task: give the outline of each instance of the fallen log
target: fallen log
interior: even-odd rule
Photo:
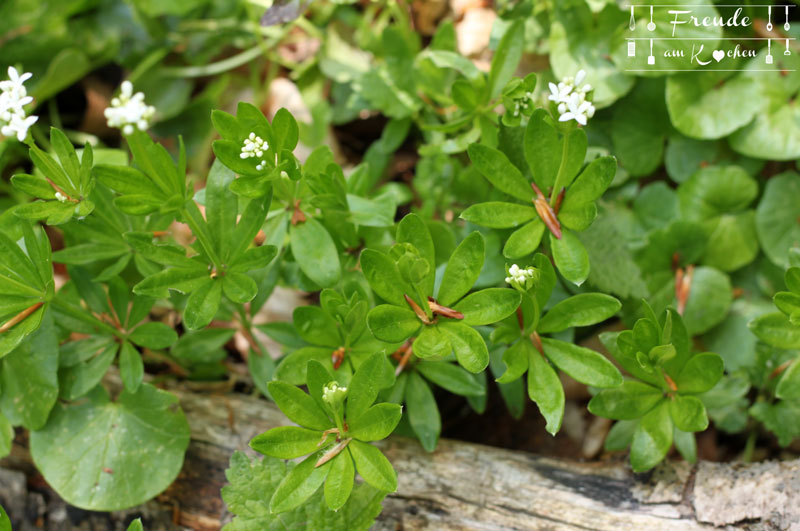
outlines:
[[[728,464],[702,462],[695,466],[682,462],[667,462],[649,474],[633,475],[625,462],[582,463],[551,459],[520,452],[442,439],[435,453],[426,453],[413,439],[393,438],[380,444],[398,472],[399,490],[386,498],[376,529],[613,529],[693,529],[720,526],[779,529],[800,526],[800,461]],[[214,531],[230,519],[218,492],[225,481],[224,471],[233,450],[247,450],[249,439],[269,428],[289,423],[276,407],[263,399],[241,394],[197,394],[180,387],[171,390],[178,395],[192,429],[192,439],[181,475],[167,491],[148,504],[118,513],[91,513],[66,506],[44,483],[35,471],[20,436],[9,457],[0,462],[0,502],[8,509],[16,529],[123,529],[132,518],[142,515],[147,530],[184,528]]]

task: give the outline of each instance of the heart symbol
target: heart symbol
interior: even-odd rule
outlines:
[[[712,55],[714,59],[718,62],[719,62],[724,58],[725,54],[726,53],[722,50],[715,50]]]

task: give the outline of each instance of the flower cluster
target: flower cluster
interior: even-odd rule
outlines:
[[[534,95],[532,91],[527,91],[522,98],[518,98],[514,100],[514,109],[512,115],[517,118],[520,114],[520,112],[526,112],[532,104],[532,100],[534,99]]]
[[[26,116],[24,106],[32,102],[33,98],[28,95],[23,83],[33,76],[30,72],[20,75],[14,67],[8,67],[8,80],[0,81],[0,133],[4,136],[9,137],[16,136],[21,143],[27,136],[28,129],[38,120],[38,116]]]
[[[341,387],[335,382],[330,382],[323,387],[323,400],[333,408],[338,407],[347,392],[347,387]]]
[[[533,267],[529,267],[524,269],[520,268],[517,264],[513,264],[508,270],[508,275],[505,279],[505,282],[516,288],[526,291],[538,278],[538,271]]]
[[[129,135],[133,133],[135,128],[144,131],[149,127],[150,121],[155,113],[155,107],[146,105],[144,101],[144,95],[141,91],[133,94],[133,86],[131,82],[126,80],[121,85],[120,95],[111,100],[111,107],[106,108],[104,112],[109,127],[121,128],[124,134]]]
[[[253,157],[261,160],[260,161],[256,168],[259,172],[266,167],[266,161],[262,159],[264,152],[269,149],[269,144],[253,132],[251,132],[248,137],[244,140],[240,155],[242,159],[252,158]]]
[[[586,74],[584,70],[580,70],[574,78],[570,77],[566,77],[557,85],[554,83],[549,83],[550,93],[549,100],[555,102],[560,116],[559,121],[565,121],[574,120],[580,124],[586,126],[588,118],[594,117],[595,108],[591,102],[586,98],[592,90],[591,84],[585,84],[579,87],[584,81]]]

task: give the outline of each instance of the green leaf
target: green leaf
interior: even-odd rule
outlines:
[[[155,350],[164,349],[173,345],[178,339],[177,334],[174,329],[161,322],[148,322],[137,327],[129,334],[128,339],[137,345]]]
[[[706,332],[721,322],[727,315],[733,299],[733,294],[730,279],[727,275],[713,268],[702,266],[695,268],[692,280],[690,292],[683,315],[683,319],[690,335],[695,336]]]
[[[528,396],[535,402],[546,422],[546,429],[551,435],[555,435],[560,429],[564,415],[565,399],[564,391],[560,380],[556,372],[539,352],[526,339],[520,343],[524,344],[529,356],[528,383]]]
[[[541,338],[545,354],[556,366],[579,382],[596,387],[605,388],[616,387],[622,384],[622,377],[617,368],[604,356],[592,350],[562,341],[548,338]]]
[[[438,303],[444,306],[450,306],[463,297],[472,287],[478,278],[483,267],[484,259],[484,240],[479,232],[473,232],[462,241],[452,254],[443,275],[437,299]]]
[[[224,527],[225,531],[247,531],[291,527],[307,527],[311,529],[330,529],[336,531],[366,531],[381,511],[381,503],[386,493],[375,489],[364,483],[358,484],[344,506],[335,512],[328,509],[319,490],[302,506],[294,510],[276,514],[269,512],[269,501],[279,483],[286,475],[287,466],[283,461],[268,457],[250,460],[244,453],[237,451],[231,457],[230,466],[226,472],[229,483],[222,488],[222,497],[231,512],[235,515],[233,521]],[[329,471],[328,478],[336,474],[332,469],[340,465],[334,463]],[[346,480],[341,486],[346,489]]]
[[[292,252],[301,270],[313,281],[321,287],[331,287],[339,281],[341,273],[338,251],[328,231],[317,221],[313,218],[309,218],[304,222],[290,226],[289,230]]]
[[[779,398],[786,400],[797,400],[800,396],[800,364],[795,360],[783,374],[778,383],[775,390],[775,395]]]
[[[396,474],[389,461],[378,449],[371,445],[354,439],[347,447],[347,449],[352,457],[358,472],[366,483],[378,489],[394,493],[397,489],[397,479]]]
[[[535,209],[531,206],[522,205],[515,203],[493,201],[472,205],[461,213],[460,218],[470,223],[489,228],[515,228],[537,217]]]
[[[381,403],[370,407],[365,411],[357,416],[348,418],[348,428],[347,435],[356,439],[363,441],[372,441],[381,440],[389,436],[398,424],[402,415],[402,408],[399,404]]]
[[[371,309],[367,316],[367,323],[369,328],[375,336],[380,340],[392,343],[399,343],[404,341],[417,333],[422,324],[419,319],[413,311],[409,309],[390,305],[381,305]]]
[[[503,248],[503,254],[506,258],[513,259],[520,258],[533,252],[538,248],[545,230],[545,225],[538,217],[519,228],[510,235]]]
[[[673,125],[682,133],[689,137],[701,139],[714,139],[726,136],[752,121],[762,103],[759,86],[742,74],[734,75],[722,72],[689,72],[668,77],[666,89],[667,108]],[[736,108],[737,112],[733,113],[728,110]]]
[[[488,366],[489,360],[488,350],[484,341],[480,334],[474,329],[467,325],[456,321],[447,321],[439,324],[439,328],[445,333],[449,340],[458,361],[461,366],[473,373],[477,373],[483,370]]]
[[[324,492],[327,507],[332,510],[339,510],[347,501],[350,496],[354,486],[355,468],[349,452],[344,451],[332,460],[329,473],[325,481]]]
[[[800,176],[794,172],[784,172],[768,180],[756,212],[756,228],[759,240],[765,253],[773,263],[785,268],[789,266],[789,251],[800,246],[800,225],[796,221],[800,215]]]
[[[524,142],[524,154],[534,180],[541,190],[546,190],[554,184],[560,164],[562,145],[549,113],[544,109],[536,109],[531,116],[525,131]]]
[[[516,342],[505,350],[502,357],[502,361],[506,366],[506,371],[496,380],[500,383],[508,383],[516,380],[522,376],[528,369],[529,365],[529,358],[531,354],[532,344],[528,341],[522,340]]]
[[[514,74],[521,58],[524,46],[524,24],[517,20],[511,24],[505,32],[498,46],[492,59],[488,80],[489,99],[493,99],[498,96],[505,85],[507,84]]]
[[[431,361],[427,361],[418,363],[417,369],[424,377],[439,386],[455,394],[463,396],[482,396],[486,395],[486,391],[485,387],[478,383],[471,374],[461,367],[447,362]]]
[[[404,294],[412,295],[413,289],[402,278],[394,262],[387,255],[372,249],[365,249],[360,256],[360,264],[365,277],[371,288],[379,297],[387,302],[397,306],[406,306]]]
[[[301,505],[316,492],[319,487],[325,480],[331,465],[330,461],[318,467],[314,466],[321,456],[323,452],[318,452],[311,455],[289,471],[277,487],[270,501],[269,510],[274,513],[279,513],[291,510]]]
[[[668,400],[670,416],[675,426],[680,430],[686,432],[695,432],[705,430],[708,426],[708,419],[705,407],[699,399],[693,396],[686,396],[676,395],[670,400]]]
[[[59,350],[57,334],[49,315],[44,317],[41,328],[26,339],[8,355],[0,360],[0,415],[13,425],[21,425],[30,430],[37,430],[44,426],[50,412],[57,400],[59,388],[57,374],[59,359]]]
[[[554,189],[559,191],[563,188],[568,188],[575,178],[583,164],[585,159],[587,147],[587,137],[584,129],[572,129],[567,134],[563,145],[562,158],[554,185]],[[589,190],[595,190],[592,186]],[[603,180],[598,184],[602,185]],[[582,195],[589,195],[584,192]]]
[[[603,390],[591,399],[588,406],[589,411],[595,415],[616,420],[635,420],[645,415],[663,400],[663,395],[660,389],[647,384],[632,380],[626,380],[620,387]]]
[[[110,402],[104,390],[98,388],[90,396],[90,400],[77,405],[56,405],[44,429],[31,432],[30,447],[33,460],[49,485],[70,504],[83,509],[97,511],[114,511],[136,506],[152,498],[169,486],[179,473],[190,437],[189,426],[175,396],[143,383],[136,393],[122,392],[117,402]],[[146,461],[149,466],[144,468],[140,465]]]
[[[381,390],[390,387],[394,382],[394,376],[392,368],[386,359],[386,355],[382,352],[376,352],[363,361],[354,374],[349,387],[346,409],[346,416],[351,419],[362,415],[373,404]]]
[[[324,438],[320,431],[293,426],[284,426],[274,428],[251,439],[249,446],[261,454],[283,459],[292,459],[316,452]]]
[[[452,353],[452,346],[448,337],[438,324],[425,326],[414,341],[412,346],[414,354],[420,358],[431,358],[436,360],[445,358]]]
[[[562,204],[561,213],[568,212],[572,209],[586,203],[594,201],[601,197],[613,180],[617,167],[616,160],[610,156],[598,158],[591,162],[572,184],[567,191]]]
[[[683,368],[675,379],[676,384],[680,393],[692,393],[690,394],[702,393],[709,390],[715,386],[722,376],[724,369],[724,364],[721,357],[714,353],[706,352],[708,353],[698,353],[689,358]]]
[[[12,448],[14,436],[14,428],[7,418],[0,414],[0,458],[7,457],[10,453]],[[10,531],[11,529],[8,518],[2,510],[2,506],[0,506],[0,530],[5,531]],[[4,525],[8,526],[4,529]]]
[[[760,339],[768,344],[779,348],[790,349],[795,349],[800,348],[800,328],[790,322],[789,317],[782,313],[776,312],[759,316],[748,323],[748,327],[752,333]]]
[[[554,305],[540,320],[537,331],[541,333],[556,333],[575,326],[587,326],[599,323],[615,315],[620,309],[622,305],[616,298],[600,293],[586,293],[573,296]]]
[[[329,347],[335,349],[342,345],[342,339],[340,336],[338,323],[326,312],[320,306],[302,306],[295,309],[293,313],[293,320],[297,331],[301,338],[312,344]]]
[[[135,393],[138,389],[142,382],[144,373],[144,366],[139,352],[127,341],[123,341],[120,351],[119,360],[120,374],[125,390],[131,393]]]
[[[426,294],[432,294],[434,285],[436,264],[435,261],[435,251],[432,237],[427,226],[421,218],[415,214],[407,214],[400,222],[397,227],[396,240],[399,243],[411,243],[419,252],[421,257],[425,259],[429,266],[429,272],[424,282],[424,290]]]
[[[222,282],[216,279],[209,279],[197,289],[192,292],[187,300],[184,312],[184,324],[191,330],[196,330],[207,326],[211,321],[217,312],[220,303],[222,292]]]
[[[429,386],[415,370],[408,374],[405,392],[405,403],[407,410],[408,420],[414,432],[425,450],[431,452],[435,449],[441,430],[441,421],[437,403]]]
[[[273,381],[268,384],[269,393],[283,413],[292,421],[302,426],[321,431],[331,428],[333,424],[325,413],[313,398],[298,388],[283,382]]]
[[[96,353],[92,352],[86,354],[91,358],[85,363],[78,363],[74,365],[60,368],[59,373],[59,397],[68,400],[73,400],[82,396],[98,385],[113,362],[119,346],[111,340]]]
[[[630,458],[633,471],[637,473],[643,472],[652,468],[664,458],[672,443],[673,427],[669,414],[667,402],[663,401],[643,417],[636,429],[631,446],[631,453]]]
[[[690,463],[697,463],[697,449],[695,437],[693,433],[685,432],[675,427],[673,431],[673,440],[675,447],[686,461]]]
[[[223,291],[229,300],[238,304],[244,304],[254,299],[258,292],[258,288],[254,280],[249,276],[240,272],[228,271],[222,279],[222,285]]]
[[[553,258],[557,269],[565,279],[579,286],[586,280],[589,274],[589,261],[587,252],[583,245],[573,232],[567,230],[563,230],[562,238],[558,239],[550,232],[550,241],[553,254]]]
[[[482,144],[471,144],[468,149],[470,159],[478,171],[496,188],[504,193],[530,204],[534,197],[533,189],[520,172],[509,160],[504,153]]]
[[[505,288],[488,288],[471,294],[464,298],[455,305],[453,309],[460,312],[464,315],[463,323],[472,326],[488,325],[502,320],[514,313],[521,302],[521,296],[516,290]]]

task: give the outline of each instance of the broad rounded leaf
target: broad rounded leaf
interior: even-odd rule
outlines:
[[[759,203],[756,213],[756,230],[764,252],[772,262],[782,267],[787,267],[789,263],[789,250],[800,246],[800,224],[796,223],[800,215],[800,175],[794,172],[786,172],[770,178],[767,182],[764,193]]]
[[[704,431],[708,426],[708,418],[705,407],[699,399],[693,396],[685,396],[677,395],[668,401],[670,416],[675,426],[680,430],[686,432]]]
[[[342,340],[340,336],[338,323],[322,308],[318,306],[302,306],[295,309],[293,313],[293,321],[298,334],[304,340],[314,345],[330,347],[335,349],[342,345]]]
[[[722,376],[724,369],[724,364],[721,357],[714,353],[706,352],[708,353],[699,353],[689,358],[683,368],[675,379],[675,382],[680,393],[702,393],[709,390],[715,386]]]
[[[168,487],[182,467],[184,454],[190,439],[189,426],[175,396],[144,383],[135,394],[123,391],[117,402],[111,402],[101,388],[93,392],[89,401],[76,405],[56,405],[47,424],[42,430],[31,432],[30,447],[34,461],[48,483],[70,504],[87,510],[100,511],[115,511],[138,505],[150,499]]]
[[[207,326],[211,321],[219,308],[222,292],[222,282],[217,279],[208,279],[197,289],[192,292],[187,300],[184,312],[184,323],[191,330],[196,330]]]

